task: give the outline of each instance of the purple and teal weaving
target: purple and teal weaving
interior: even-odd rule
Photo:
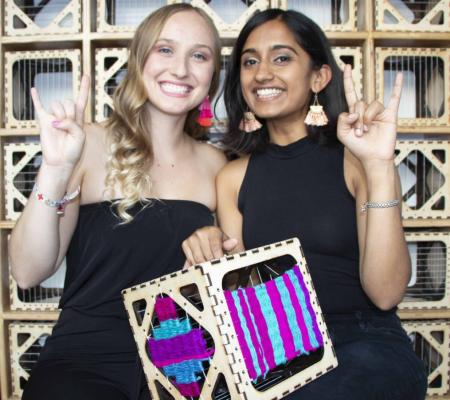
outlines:
[[[199,381],[204,375],[203,361],[210,359],[214,352],[214,349],[208,349],[204,338],[202,329],[198,328],[192,328],[189,318],[178,318],[175,303],[170,297],[157,297],[155,305],[155,312],[161,325],[152,329],[152,337],[149,337],[147,342],[150,358],[153,363],[156,367],[161,368],[166,376],[172,379],[174,384],[183,396],[192,397],[199,397],[201,390]]]
[[[314,351],[323,346],[323,339],[317,324],[316,316],[312,307],[309,294],[299,267],[295,265],[292,269],[272,280],[253,287],[240,288],[233,291],[224,291],[225,297],[238,340],[250,378],[254,380],[265,375],[271,370],[299,356]]]

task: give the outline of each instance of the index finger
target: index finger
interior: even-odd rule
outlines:
[[[90,87],[90,79],[88,75],[83,75],[80,86],[79,92],[76,99],[75,108],[76,108],[75,113],[75,117],[76,121],[79,125],[83,125],[84,121],[84,114],[88,99],[89,95]]]
[[[348,106],[350,114],[351,113],[353,113],[355,109],[355,105],[358,101],[358,97],[355,89],[353,80],[352,75],[352,69],[350,65],[346,64],[344,68],[344,80],[343,78],[345,96]]]
[[[397,112],[399,107],[401,96],[403,80],[403,74],[401,73],[397,73],[396,77],[392,91],[387,108],[396,112]]]
[[[32,87],[30,91],[31,97],[32,97],[33,105],[37,115],[39,116],[45,111],[42,105],[37,89],[34,87]]]

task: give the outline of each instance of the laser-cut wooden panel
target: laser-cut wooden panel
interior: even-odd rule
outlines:
[[[395,163],[398,169],[402,185],[402,215],[404,219],[435,219],[450,218],[450,141],[436,141],[431,140],[425,141],[419,140],[417,141],[398,141],[396,145],[396,152]]]
[[[402,309],[426,310],[429,309],[450,309],[450,232],[406,232],[406,238],[411,259],[412,269],[411,279],[409,283],[403,300],[398,307]]]
[[[424,362],[428,375],[428,387],[427,396],[446,395],[449,391],[449,373],[450,333],[450,327],[447,321],[404,321],[402,324],[412,341],[415,352]]]
[[[352,73],[355,89],[360,99],[363,97],[363,70],[362,51],[360,47],[345,47],[337,46],[331,48],[338,65],[341,68],[342,72],[346,63],[352,65]]]
[[[4,162],[5,184],[5,215],[7,220],[16,220],[20,215],[32,191],[39,168],[41,164],[41,149],[39,143],[9,143],[4,146]]]
[[[411,0],[375,0],[376,29],[384,31],[401,31],[446,32],[450,32],[450,0],[428,0],[419,2]]]
[[[285,9],[291,9],[299,11],[307,16],[317,23],[324,31],[356,31],[356,13],[357,9],[356,4],[356,0],[345,0],[341,1],[335,0],[280,0],[280,8]]]
[[[159,8],[165,5],[184,2],[180,0],[97,0],[97,31],[100,32],[110,33],[119,32],[133,32],[144,18]]]
[[[450,50],[446,48],[376,48],[376,95],[379,101],[386,103],[390,96],[397,71],[403,73],[403,88],[399,111],[399,126],[412,128],[425,126],[436,127],[447,127],[449,123],[450,81],[449,75],[450,67]]]
[[[201,394],[201,398],[211,398],[219,376],[221,373],[228,388],[229,399],[279,399],[313,379],[335,367],[337,363],[329,335],[324,322],[301,249],[297,238],[286,241],[262,247],[195,266],[125,290],[122,293],[150,390],[154,398],[158,399],[162,392],[166,392],[175,399],[183,398],[173,385],[151,361],[146,350],[146,341],[149,334],[154,328],[154,305],[157,297],[164,295],[171,297],[185,313],[210,334],[214,342],[214,354],[211,359]],[[324,342],[323,354],[319,360],[300,372],[279,383],[271,382],[275,385],[265,390],[257,389],[253,386],[246,368],[224,295],[223,286],[228,287],[227,279],[235,274],[239,275],[232,284],[244,287],[253,283],[253,279],[265,282],[264,275],[270,280],[277,274],[275,261],[283,258],[286,265],[298,264],[304,274],[304,279]],[[185,289],[196,294],[192,296],[182,293]],[[192,286],[198,290],[193,291]]]
[[[128,48],[104,48],[96,50],[95,61],[96,88],[95,93],[95,120],[98,122],[104,121],[110,114],[113,108],[112,94],[126,73],[128,56]]]
[[[54,324],[50,322],[28,323],[13,322],[9,326],[9,340],[11,364],[10,368],[12,388],[12,394],[20,398],[24,387],[30,375],[30,371],[36,363],[42,349],[48,336],[51,334]]]
[[[207,2],[203,0],[191,0],[190,3],[194,6],[203,9],[212,19],[219,32],[221,37],[226,38],[236,38],[248,19],[255,13],[266,9],[270,7],[270,3],[269,0],[256,0],[252,1],[248,0],[211,0]]]
[[[7,36],[41,35],[46,34],[57,35],[79,33],[81,30],[81,0],[50,0],[36,4],[15,0],[6,0],[5,7],[5,32]]]
[[[81,62],[79,49],[67,50],[29,51],[5,52],[5,123],[7,128],[29,128],[36,127],[35,114],[29,90],[34,86],[38,89],[44,108],[48,109],[52,102],[67,99],[73,99],[77,93],[80,81]]]

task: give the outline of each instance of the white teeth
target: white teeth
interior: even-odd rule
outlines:
[[[162,83],[161,86],[163,90],[170,93],[183,94],[189,92],[190,88],[187,86],[177,85],[169,83]]]
[[[281,89],[273,88],[266,88],[262,89],[257,89],[256,93],[258,97],[272,97],[276,96],[282,92],[282,90]]]

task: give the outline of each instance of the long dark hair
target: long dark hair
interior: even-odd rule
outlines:
[[[319,26],[306,16],[293,10],[270,9],[256,14],[250,18],[240,33],[235,43],[228,66],[224,87],[224,100],[229,119],[228,132],[224,138],[224,143],[228,150],[234,153],[250,153],[254,151],[263,149],[268,143],[268,137],[264,122],[261,132],[248,133],[240,131],[239,124],[247,106],[243,96],[240,81],[241,56],[243,48],[249,36],[254,29],[269,21],[277,19],[283,22],[292,33],[300,47],[311,57],[311,69],[320,69],[322,65],[326,64],[330,66],[332,73],[332,78],[326,87],[318,95],[319,103],[324,106],[329,122],[325,127],[306,126],[308,135],[322,144],[329,144],[337,142],[336,134],[337,118],[340,113],[347,110],[343,86],[342,73],[337,64],[331,50],[330,44],[324,33]],[[313,96],[311,92],[310,105],[313,101]]]

